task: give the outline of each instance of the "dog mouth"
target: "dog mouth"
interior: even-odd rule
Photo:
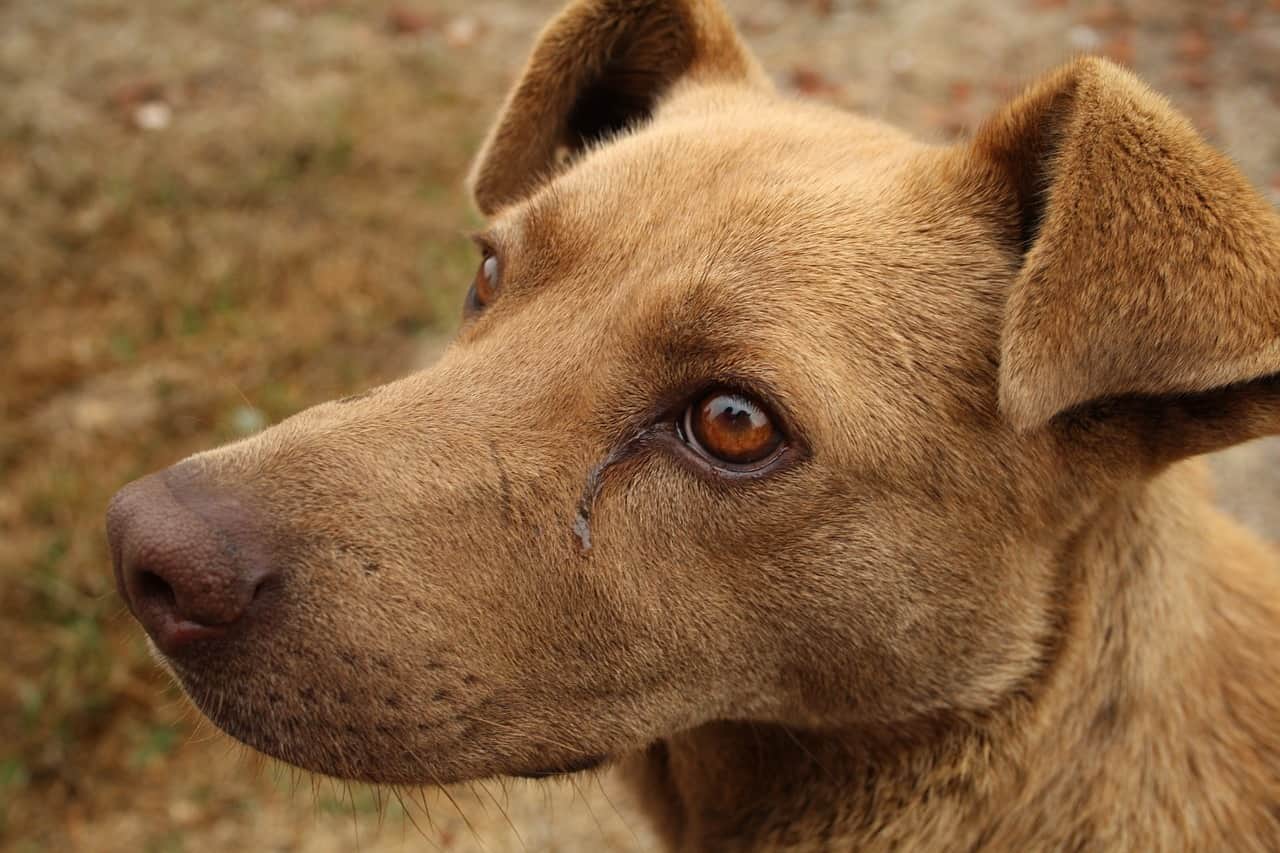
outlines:
[[[239,743],[269,757],[313,773],[374,784],[450,784],[483,777],[504,776],[535,780],[566,776],[596,769],[608,762],[608,754],[591,752],[564,755],[571,747],[553,750],[562,754],[518,762],[493,753],[484,755],[496,732],[486,719],[469,713],[467,708],[439,708],[439,713],[418,717],[410,715],[382,715],[375,721],[342,711],[370,704],[366,697],[341,695],[343,710],[311,686],[295,692],[281,686],[279,694],[273,690],[226,691],[225,686],[160,655],[155,655],[194,706],[213,726]]]
[[[602,766],[609,758],[604,755],[593,755],[574,760],[555,767],[513,772],[509,775],[527,779],[543,779],[574,774],[594,770]]]

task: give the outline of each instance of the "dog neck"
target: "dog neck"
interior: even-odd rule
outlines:
[[[990,712],[916,721],[888,732],[805,732],[751,723],[713,723],[666,740],[627,763],[673,849],[1029,849],[1101,847],[1107,849],[1238,849],[1242,839],[1273,837],[1280,819],[1280,670],[1274,650],[1280,647],[1280,564],[1211,506],[1196,465],[1182,465],[1097,507],[1065,544],[1059,564],[1061,617],[1044,668],[1031,683]]]

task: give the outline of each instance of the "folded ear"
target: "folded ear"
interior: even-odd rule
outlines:
[[[1177,408],[1170,421],[1193,431],[1204,425],[1191,416],[1211,400],[1222,410],[1213,416],[1213,436],[1189,436],[1178,456],[1280,430],[1280,217],[1230,162],[1207,145],[1180,114],[1128,72],[1100,59],[1082,59],[1047,78],[980,128],[969,155],[1004,188],[1007,230],[1022,256],[1022,266],[1008,298],[1002,332],[999,392],[1001,409],[1019,429],[1037,428],[1065,411],[1100,401],[1138,400],[1147,413],[1164,398]],[[1237,432],[1220,416],[1236,410],[1242,418]]]
[[[716,0],[576,0],[544,29],[516,87],[512,90],[474,165],[471,180],[475,202],[485,215],[530,194],[584,147],[646,119],[662,95],[683,78],[727,81],[769,87],[768,80],[741,42],[726,12]]]

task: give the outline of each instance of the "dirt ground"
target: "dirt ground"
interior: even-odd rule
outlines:
[[[404,796],[319,782],[258,760],[196,722],[176,691],[163,680],[114,593],[102,532],[102,511],[112,491],[129,479],[326,399],[395,377],[437,349],[456,321],[475,259],[462,233],[477,223],[460,185],[465,163],[555,0],[219,0],[0,0],[0,644],[0,848],[25,851],[388,850],[649,850],[653,841],[613,780],[592,776],[557,786],[507,783]],[[960,136],[1023,83],[1078,51],[1097,51],[1129,64],[1162,90],[1280,204],[1280,0],[1009,0],[729,1],[747,38],[782,88],[886,118],[940,142]],[[1225,502],[1249,522],[1280,540],[1280,444],[1259,443],[1218,462]]]

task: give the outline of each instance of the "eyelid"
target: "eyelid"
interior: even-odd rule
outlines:
[[[757,405],[789,443],[808,448],[807,436],[782,396],[775,389],[772,383],[762,379],[734,374],[730,374],[685,385],[666,395],[650,413],[657,410],[659,419],[675,420],[682,417],[688,403],[702,399],[713,390],[722,389],[741,395]]]
[[[650,404],[628,414],[610,442],[612,446],[629,443],[638,436],[645,436],[645,440],[633,443],[634,449],[639,450],[659,440],[669,440],[694,453],[678,435],[677,424],[683,421],[685,411],[692,401],[700,399],[715,388],[724,387],[745,395],[757,403],[774,423],[788,449],[783,457],[787,464],[809,457],[811,445],[807,435],[780,396],[775,393],[773,383],[763,379],[749,378],[740,374],[723,374],[714,378],[682,383],[673,387]],[[735,477],[743,472],[726,469]]]
[[[488,230],[467,233],[468,238],[483,254],[497,256],[502,255],[499,245],[499,241],[494,233]]]

